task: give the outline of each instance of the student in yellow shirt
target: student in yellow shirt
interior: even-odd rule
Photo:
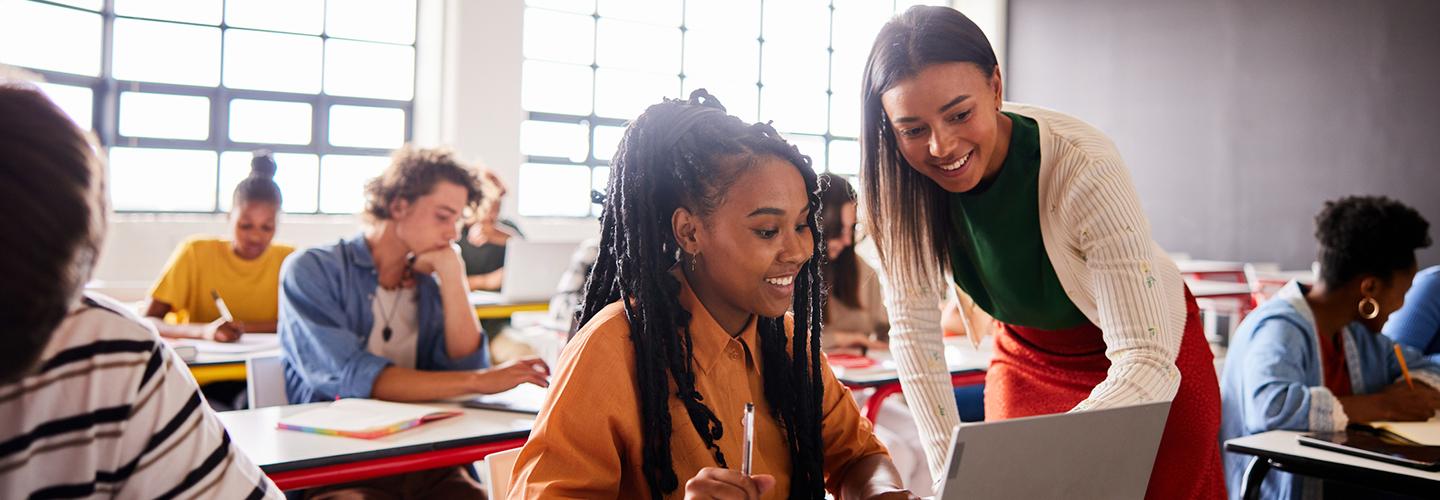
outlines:
[[[282,202],[280,189],[273,179],[277,167],[268,151],[258,151],[252,161],[250,174],[234,189],[232,209],[228,216],[233,239],[193,237],[182,243],[171,257],[161,277],[151,290],[146,316],[152,319],[162,336],[174,338],[196,338],[226,342],[237,341],[244,332],[276,332],[279,272],[284,259],[294,250],[292,246],[272,243]],[[233,317],[233,321],[225,321],[212,295],[212,291],[222,298]]]
[[[698,89],[688,101],[667,101],[649,108],[627,128],[613,167],[604,209],[601,251],[586,287],[580,318],[584,324],[566,348],[531,436],[517,459],[510,498],[822,498],[828,490],[838,498],[915,498],[901,486],[893,464],[847,390],[837,381],[820,350],[822,294],[819,264],[824,242],[814,232],[819,204],[811,162],[766,124],[747,125],[729,115],[714,97]],[[753,467],[746,475],[742,419],[746,403],[754,403]]]

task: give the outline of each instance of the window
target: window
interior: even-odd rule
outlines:
[[[523,34],[522,106],[529,116],[521,125],[521,152],[525,159],[519,173],[519,213],[526,216],[594,216],[600,207],[589,202],[590,190],[605,190],[610,162],[626,122],[663,97],[682,98],[695,88],[706,88],[725,104],[730,113],[750,122],[771,120],[787,139],[812,158],[817,171],[830,171],[852,177],[859,171],[858,129],[861,73],[875,35],[892,16],[917,3],[944,4],[938,1],[844,0],[527,0]]]
[[[111,198],[118,211],[211,212],[230,210],[232,189],[249,171],[250,150],[275,150],[285,211],[295,213],[356,213],[363,205],[362,184],[388,164],[388,153],[410,139],[415,75],[417,0],[0,0],[0,62],[30,69],[47,80],[39,87],[82,128],[93,129],[109,152]]]

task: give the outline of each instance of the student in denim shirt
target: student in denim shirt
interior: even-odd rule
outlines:
[[[287,395],[292,404],[343,398],[370,398],[394,401],[428,401],[469,394],[502,392],[525,382],[548,386],[548,368],[540,359],[528,358],[489,368],[486,342],[469,301],[463,262],[454,244],[462,215],[482,201],[479,172],[458,162],[446,151],[407,149],[397,152],[389,168],[366,185],[366,229],[354,238],[292,254],[281,271],[278,330],[281,338]],[[420,481],[385,478],[345,486],[441,497],[471,492],[474,484],[456,468],[422,472],[428,477]]]
[[[1391,313],[1400,308],[1416,270],[1415,249],[1429,246],[1428,223],[1411,208],[1383,197],[1351,197],[1328,203],[1316,219],[1322,267],[1318,283],[1312,287],[1290,282],[1274,297],[1249,314],[1232,337],[1221,382],[1222,404],[1221,441],[1272,430],[1331,432],[1344,430],[1348,423],[1400,420],[1428,420],[1440,406],[1440,368],[1412,348],[1402,348],[1416,387],[1408,388],[1391,340],[1378,332]],[[1321,496],[1322,490],[1319,480],[1299,479],[1286,472],[1270,471],[1262,483],[1262,498],[1295,499]],[[1239,498],[1246,469],[1252,457],[1226,452],[1224,458],[1230,498]],[[1322,491],[1332,497],[1371,496],[1368,492],[1335,489],[1349,486],[1326,483]]]
[[[1432,361],[1440,363],[1440,266],[1432,266],[1418,272],[1415,277],[1412,286],[1406,295],[1404,307],[1394,313],[1384,327],[1384,333],[1396,342],[1416,348],[1426,354]]]

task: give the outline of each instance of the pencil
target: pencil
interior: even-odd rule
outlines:
[[[1395,343],[1393,347],[1401,368],[1404,377],[1410,389],[1414,389],[1413,381],[1409,371],[1408,372],[1408,367],[1400,345]]]

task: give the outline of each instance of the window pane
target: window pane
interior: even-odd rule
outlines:
[[[317,94],[321,86],[321,38],[312,36],[273,33],[236,29],[230,29],[225,32],[224,82],[226,87]]]
[[[651,105],[659,103],[666,97],[677,97],[679,86],[678,77],[673,75],[660,75],[600,68],[596,73],[596,114],[605,117],[628,119],[633,119]]]
[[[594,132],[594,154],[596,159],[609,161],[613,160],[613,158],[623,137],[625,127],[597,126]]]
[[[103,0],[50,0],[56,3],[73,6],[93,11],[100,11],[103,5]]]
[[[761,121],[772,121],[775,128],[782,131],[821,134],[826,132],[827,122],[827,97],[824,90],[777,85],[767,86],[762,89],[762,102]]]
[[[45,83],[35,84],[63,111],[83,130],[91,130],[93,126],[93,92],[91,88]]]
[[[591,16],[557,12],[541,9],[526,9],[524,31],[524,56],[528,59],[537,59],[587,65],[594,61],[594,37],[595,21]]]
[[[228,26],[300,33],[318,35],[323,31],[325,8],[323,0],[247,0],[243,1],[228,1],[225,5],[225,21]]]
[[[100,15],[22,0],[0,0],[0,27],[0,62],[18,66],[92,76],[100,74],[102,24]]]
[[[202,27],[163,22],[117,19],[114,23],[113,72],[116,79],[145,81],[216,87],[219,82],[220,30],[216,28]]]
[[[764,1],[763,34],[767,44],[772,42],[806,46],[823,49],[829,45],[830,35],[830,17],[829,0],[785,0],[787,1]]]
[[[827,105],[828,54],[825,49],[806,45],[771,43],[767,39],[762,60],[762,79],[764,86],[761,91],[761,120],[774,120],[776,128],[783,131],[814,133],[825,133],[828,122]]]
[[[412,100],[414,83],[415,52],[414,47],[330,39],[326,42],[325,65],[325,93],[336,95],[402,100]]]
[[[647,25],[601,18],[598,22],[596,61],[601,68],[615,68],[678,75],[680,68],[680,32],[679,28],[663,27],[655,27]]]
[[[653,25],[667,27],[679,27],[681,23],[683,2],[674,0],[598,0],[598,13],[604,18],[622,19],[641,22]]]
[[[274,157],[277,167],[274,180],[280,186],[282,195],[282,210],[288,212],[315,212],[317,205],[317,188],[319,161],[317,155],[277,153]],[[252,153],[248,151],[229,151],[220,155],[220,210],[228,212],[232,207],[234,187],[250,174]]]
[[[584,162],[588,154],[589,136],[589,126],[582,123],[572,123],[537,121],[526,121],[521,124],[521,153],[527,155],[566,158],[576,162]]]
[[[329,126],[329,141],[331,145],[340,146],[393,149],[403,146],[405,139],[405,113],[403,109],[338,105],[334,105],[330,107]]]
[[[532,7],[539,7],[548,9],[589,15],[595,12],[595,0],[526,0],[526,5]]]
[[[220,25],[222,4],[220,0],[114,0],[115,14],[122,16],[139,17],[179,21],[202,24]]]
[[[522,107],[528,111],[550,112],[577,115],[588,115],[592,112],[593,72],[591,67],[538,61],[525,61],[523,65],[522,86]]]
[[[847,140],[831,140],[829,147],[829,160],[828,171],[843,175],[859,175],[861,162],[860,155],[860,148],[857,141]]]
[[[518,191],[519,195],[518,207],[521,214],[528,216],[587,216],[590,212],[590,192],[591,180],[589,168],[582,165],[556,165],[527,163],[520,166]]]
[[[819,136],[794,134],[784,134],[786,141],[798,148],[801,153],[810,157],[813,169],[817,172],[824,172],[826,163],[826,146],[824,138]]]
[[[320,208],[322,212],[335,213],[358,213],[364,208],[364,184],[380,174],[389,163],[388,157],[371,156],[327,155],[321,161],[321,176]]]
[[[720,99],[730,113],[747,122],[756,122],[758,107],[758,92],[760,43],[752,37],[737,37],[732,33],[709,31],[687,31],[685,37],[685,78],[683,95],[688,95],[693,89],[704,88]]]
[[[862,59],[867,56],[881,27],[893,17],[894,13],[889,2],[878,2],[871,0],[834,0],[833,32],[844,36],[835,36],[832,41],[837,52],[842,50],[856,54]]]
[[[125,148],[113,146],[109,153],[109,181],[111,200],[116,210],[140,211],[213,211],[215,206],[216,153],[211,151]]]
[[[119,107],[119,134],[128,137],[147,137],[194,140],[205,140],[209,137],[210,119],[210,98],[202,96],[197,96],[128,92],[121,92]]]
[[[861,128],[860,124],[862,112],[861,100],[858,95],[859,89],[849,89],[843,92],[838,91],[831,97],[830,113],[830,127],[829,132],[833,135],[843,137],[858,137]]]
[[[235,99],[230,102],[229,117],[229,133],[231,141],[262,144],[307,144],[311,143],[312,123],[312,109],[309,103],[239,99]]]
[[[326,33],[330,36],[384,42],[406,44],[414,43],[416,23],[416,2],[412,0],[341,0],[328,2],[326,10]]]
[[[760,36],[760,16],[761,8],[758,0],[686,0],[685,5],[686,28],[692,31],[708,31],[728,34],[753,41]]]

